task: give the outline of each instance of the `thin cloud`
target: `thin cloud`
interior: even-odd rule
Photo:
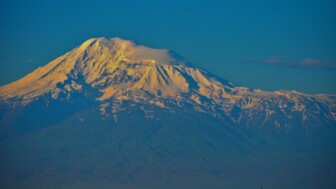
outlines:
[[[336,69],[336,61],[327,61],[315,58],[307,58],[300,60],[295,60],[297,61],[291,60],[287,60],[282,57],[278,56],[272,56],[263,61],[255,61],[254,63],[264,64],[273,65],[284,67],[291,67],[308,68],[327,69]]]

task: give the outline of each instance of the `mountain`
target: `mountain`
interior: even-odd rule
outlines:
[[[0,87],[0,124],[1,158],[1,173],[1,185],[10,188],[30,187],[83,188],[114,186],[118,188],[193,188],[210,186],[214,188],[225,186],[232,188],[247,188],[250,182],[256,185],[267,182],[272,188],[290,188],[301,187],[308,188],[322,184],[328,189],[336,185],[332,178],[336,175],[336,167],[333,160],[335,156],[336,116],[336,95],[311,95],[293,91],[280,91],[270,92],[238,86],[211,73],[193,64],[176,53],[165,49],[154,49],[119,38],[93,38],[19,80],[4,86]],[[301,176],[298,170],[308,170],[303,181],[291,180],[284,184],[279,177],[289,170],[274,164],[269,160],[278,161],[284,157],[288,163],[297,167],[292,176],[296,178]],[[255,176],[247,176],[243,169],[259,169],[258,165],[267,165],[268,169],[254,170]],[[315,158],[326,159],[318,168],[312,168],[306,165],[317,162]],[[269,181],[262,180],[274,169],[278,170],[273,178]],[[324,178],[307,181],[313,177],[316,170],[321,172]],[[238,184],[240,173],[245,184]]]
[[[99,105],[102,117],[117,115],[122,109],[118,108],[123,102],[150,105],[166,111],[173,111],[176,107],[187,110],[205,113],[219,119],[227,120],[232,124],[236,124],[255,127],[261,127],[268,124],[280,128],[288,129],[296,124],[305,127],[312,127],[320,125],[335,125],[336,113],[333,107],[335,103],[335,96],[329,95],[327,99],[321,96],[313,96],[294,91],[290,92],[284,91],[268,92],[241,87],[220,78],[194,65],[170,50],[158,50],[135,44],[134,42],[116,38],[109,39],[105,38],[95,38],[87,41],[78,47],[44,66],[37,69],[20,80],[0,88],[0,102],[11,107],[25,107],[42,100],[47,105],[50,101],[75,102],[79,97],[86,101]],[[150,111],[143,110],[147,118],[154,117]]]

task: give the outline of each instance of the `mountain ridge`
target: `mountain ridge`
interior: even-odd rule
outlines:
[[[113,103],[119,101],[129,101],[151,104],[163,109],[173,109],[181,104],[187,104],[195,111],[201,112],[239,124],[245,122],[245,124],[263,125],[270,120],[275,127],[291,127],[289,123],[299,121],[311,125],[322,124],[318,123],[311,124],[311,120],[333,125],[336,119],[336,115],[334,106],[335,102],[332,95],[311,95],[293,91],[282,91],[268,92],[257,89],[251,89],[244,87],[240,87],[230,82],[220,78],[189,62],[176,53],[169,50],[158,50],[139,45],[134,42],[117,38],[92,38],[69,52],[52,61],[45,66],[39,68],[16,82],[0,87],[0,102],[7,104],[14,104],[18,106],[24,106],[43,96],[57,100],[71,100],[73,94],[81,94],[94,101],[100,103],[101,113],[113,115],[119,110],[107,111],[107,108],[113,107]],[[299,120],[293,121],[293,115],[297,115]],[[256,117],[261,117],[259,121],[252,122]],[[89,93],[94,95],[89,97]]]

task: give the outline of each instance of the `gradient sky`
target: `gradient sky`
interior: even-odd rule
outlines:
[[[248,0],[214,1],[210,0],[202,1],[187,1],[179,0],[161,1],[157,0],[147,1],[134,1],[126,0],[110,1],[86,0],[76,1],[32,1],[2,0],[0,4],[0,34],[1,38],[0,49],[0,86],[14,81],[63,54],[90,38],[104,36],[125,38],[155,48],[166,48],[171,49],[198,65],[239,85],[273,91],[279,89],[301,91],[314,94],[319,93],[336,93],[336,1],[332,0]]]

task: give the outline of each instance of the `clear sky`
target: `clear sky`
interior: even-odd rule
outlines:
[[[181,0],[159,1],[132,0],[104,1],[95,0],[65,1],[60,0],[48,1],[36,1],[1,0],[0,5],[0,34],[1,38],[0,49],[0,86],[14,81],[63,54],[90,38],[104,36],[125,38],[155,48],[166,48],[171,49],[198,65],[239,85],[273,91],[278,89],[291,90],[297,90],[313,94],[320,93],[336,93],[336,0],[221,0],[215,1],[211,0],[201,1],[195,0],[185,1]]]

